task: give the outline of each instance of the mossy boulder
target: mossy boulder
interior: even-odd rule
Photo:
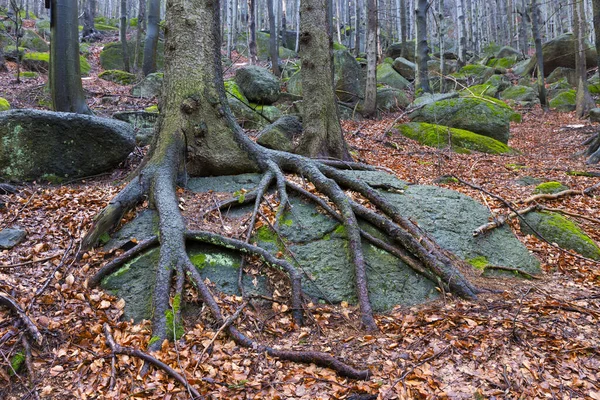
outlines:
[[[575,54],[574,49],[577,48],[575,36],[571,33],[567,33],[547,42],[543,44],[544,72],[545,76],[549,76],[556,68],[562,67],[576,69]],[[586,41],[586,64],[587,68],[592,68],[597,66],[597,55],[595,47]],[[538,58],[534,55],[526,66],[521,73],[531,75],[536,68]]]
[[[495,74],[490,77],[485,83],[493,86],[498,88],[499,93],[500,92],[506,89],[511,86],[511,82],[507,76],[502,74]]]
[[[569,187],[562,184],[562,183],[554,181],[548,181],[550,182],[545,182],[538,185],[534,190],[534,194],[551,194],[560,192],[569,189]]]
[[[509,57],[498,58],[494,57],[490,59],[489,59],[486,65],[489,67],[496,68],[500,68],[507,69],[511,68],[516,64],[517,60],[517,56],[511,56]]]
[[[458,97],[439,101],[428,104],[409,115],[412,121],[443,125],[455,128],[462,129],[495,139],[505,144],[508,142],[511,121],[518,121],[520,116],[505,104],[495,99],[487,97],[480,98],[470,97]]]
[[[23,36],[21,40],[21,46],[33,51],[38,52],[49,52],[49,47],[48,43],[33,30],[25,29]]]
[[[590,111],[590,121],[593,122],[600,122],[600,108],[595,108],[591,110]]]
[[[29,52],[23,55],[22,62],[24,68],[35,71],[43,73],[47,73],[49,69],[49,53],[35,52]],[[88,75],[91,69],[90,65],[85,57],[79,55],[80,65],[80,71],[82,76]]]
[[[539,100],[538,93],[535,89],[531,87],[518,85],[514,85],[506,89],[500,93],[499,97],[503,100],[507,100],[515,103],[519,105],[524,106],[530,107],[534,105],[539,104]]]
[[[35,30],[39,35],[47,40],[50,40],[51,31],[50,26],[50,21],[48,20],[42,19],[35,22]]]
[[[115,26],[99,23],[98,23],[94,25],[94,28],[100,32],[106,33],[107,32],[114,32],[119,30],[119,28]]]
[[[521,52],[518,50],[510,46],[504,46],[498,50],[495,55],[495,57],[499,59],[504,58],[512,57],[521,58],[523,57]]]
[[[156,108],[156,112],[142,111],[123,111],[113,114],[113,118],[129,123],[132,127],[135,133],[136,141],[138,145],[142,146],[149,145],[154,134],[154,128],[158,120],[159,114]]]
[[[149,98],[158,97],[160,94],[164,77],[164,73],[155,73],[149,74],[140,82],[134,86],[131,90],[132,95],[143,98]]]
[[[249,101],[246,97],[242,92],[241,89],[236,82],[232,79],[229,79],[224,81],[224,85],[226,93],[226,96],[229,98],[233,97],[245,103],[249,103]]]
[[[11,180],[32,180],[47,176],[53,176],[59,179],[80,177],[93,175],[111,170],[124,160],[135,146],[134,133],[128,124],[111,119],[79,114],[20,109],[3,112],[0,116],[0,178]]]
[[[0,97],[0,112],[2,111],[6,111],[10,109],[11,107],[9,102],[4,98]]]
[[[566,90],[557,94],[550,100],[549,105],[550,107],[555,109],[561,112],[568,112],[576,110],[576,90]]]
[[[472,64],[464,66],[457,72],[450,75],[460,81],[464,81],[470,85],[475,84],[480,84],[488,80],[494,73],[494,69],[483,65],[475,64]]]
[[[600,94],[600,79],[597,73],[595,75],[591,77],[588,81],[588,89],[591,94]]]
[[[261,129],[275,121],[282,116],[282,112],[277,107],[270,105],[259,105],[252,103],[247,103],[242,101],[235,97],[232,96],[228,98],[229,105],[239,124],[246,129]]]
[[[411,103],[406,93],[402,90],[391,88],[378,88],[376,100],[377,108],[382,111],[392,111],[405,108]]]
[[[122,47],[121,42],[113,42],[104,46],[100,54],[100,64],[104,70],[124,70]],[[164,42],[159,39],[157,46],[157,68],[160,72],[164,67]],[[128,41],[128,47],[130,59],[130,63],[132,64],[135,57],[136,43],[135,41]],[[137,46],[138,53],[137,58],[137,67],[141,68],[143,61],[143,43],[139,46]]]
[[[257,56],[260,60],[266,60],[270,58],[269,52],[269,48],[270,34],[263,32],[256,32]],[[295,58],[299,55],[294,51],[280,45],[278,50],[280,59],[286,59]],[[245,33],[240,33],[238,41],[239,44],[238,48],[243,50],[241,54],[248,57],[247,34]]]
[[[470,153],[471,150],[493,154],[511,153],[511,149],[507,145],[489,137],[477,134],[469,131],[433,124],[414,122],[404,124],[397,125],[396,128],[401,134],[417,141],[421,144],[438,148],[444,148],[450,145],[453,151],[461,153]]]
[[[302,133],[302,125],[298,117],[294,116],[283,116],[273,123],[265,127],[259,134],[257,138],[257,143],[267,148],[289,152],[294,152]]]
[[[388,86],[393,88],[400,89],[410,88],[411,86],[410,82],[403,77],[395,70],[391,64],[383,63],[377,66],[377,83],[384,84]]]
[[[527,224],[521,223],[521,228],[524,234],[535,234],[528,224],[545,239],[552,243],[556,243],[560,247],[564,249],[572,250],[585,257],[600,260],[600,249],[596,243],[574,222],[558,213],[548,212],[533,212],[525,215],[525,220]]]
[[[549,85],[548,84],[547,94],[548,98],[552,99],[560,93],[566,91],[573,90],[573,86],[572,86],[568,83],[566,79],[564,79],[564,78],[560,80]]]
[[[395,70],[401,75],[408,80],[414,80],[415,78],[416,64],[402,57],[397,57],[394,61],[392,65]]]
[[[245,66],[237,70],[235,76],[235,81],[241,91],[249,101],[259,104],[266,105],[272,104],[278,100],[280,93],[280,84],[278,79],[266,69],[258,66],[251,66]]]
[[[99,74],[98,77],[105,80],[117,83],[121,85],[126,85],[133,84],[136,80],[136,75],[125,71],[117,70],[107,70]]]
[[[577,87],[577,74],[575,69],[562,67],[557,67],[547,78],[545,83],[551,84],[559,81],[564,79],[573,87]]]
[[[23,56],[27,51],[27,49],[23,47],[19,47],[18,49],[13,45],[9,45],[3,48],[3,49],[5,60],[12,61],[17,61],[17,59],[22,60]]]
[[[364,84],[363,73],[360,65],[347,49],[341,50],[334,50],[334,86],[336,90],[336,95],[339,101],[350,103],[355,103],[364,96]]]
[[[473,85],[460,91],[461,95],[472,96],[478,97],[479,96],[483,96],[494,97],[497,95],[499,88],[490,84],[484,83],[485,84]]]
[[[416,61],[415,45],[415,41],[411,40],[404,43],[400,42],[391,44],[386,50],[385,55],[393,60],[397,58],[402,56],[410,62],[415,63]]]

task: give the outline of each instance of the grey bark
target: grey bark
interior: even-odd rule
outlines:
[[[429,82],[428,72],[429,50],[427,40],[427,13],[429,6],[427,0],[416,0],[417,3],[415,8],[416,24],[416,32],[417,36],[416,40],[417,54],[417,73],[416,75],[417,81],[416,88],[426,93],[431,92]]]
[[[539,29],[539,20],[540,18],[537,0],[532,0],[531,4],[532,24],[532,31],[535,43],[538,72],[537,78],[538,84],[538,90],[540,102],[543,108],[547,109],[548,105],[546,95],[544,72],[544,61],[541,36]]]
[[[600,68],[600,0],[592,0],[593,14],[593,21],[595,37],[595,45],[597,52],[598,58],[597,63]]]
[[[144,47],[144,56],[142,70],[144,76],[156,72],[157,67],[156,66],[157,52],[159,33],[160,9],[160,0],[149,0],[147,23],[147,29]]]
[[[276,27],[274,8],[273,0],[267,0],[267,5],[269,21],[270,38],[269,43],[269,52],[272,65],[272,70],[273,74],[277,76],[281,76],[281,72],[279,66],[278,41],[278,33]]]
[[[124,71],[130,72],[130,65],[129,50],[127,42],[127,0],[120,0],[120,28],[119,32],[122,49],[123,59]]]
[[[90,114],[91,112],[87,105],[82,87],[79,56],[78,17],[77,0],[52,0],[51,5],[51,38],[49,76],[49,80],[54,111],[58,111]]]
[[[367,40],[366,44],[367,60],[367,70],[364,105],[364,114],[367,116],[376,116],[376,102],[377,86],[376,75],[377,53],[377,39],[378,13],[377,0],[367,0]]]
[[[256,11],[255,0],[248,0],[248,51],[250,64],[255,65],[257,62],[257,55],[256,32]]]
[[[360,40],[361,14],[361,9],[362,5],[360,4],[361,0],[355,0],[355,19],[356,23],[355,32],[355,42],[354,53],[356,57],[358,57],[360,53],[361,40]]]
[[[583,0],[575,0],[572,4],[573,10],[574,26],[577,43],[576,60],[576,66],[578,85],[576,100],[576,115],[580,118],[587,117],[591,109],[595,107],[595,103],[588,89],[586,71],[586,49],[585,40],[586,34],[584,14]]]
[[[96,4],[96,0],[88,0],[85,4],[83,19],[83,25],[82,36],[87,37],[95,33],[95,21],[94,23]]]

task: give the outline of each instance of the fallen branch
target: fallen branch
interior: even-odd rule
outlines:
[[[26,314],[13,298],[9,295],[5,293],[0,292],[0,305],[5,306],[11,310],[16,313],[27,329],[30,334],[35,340],[38,345],[41,345],[43,341],[43,337],[36,326],[30,318]]]
[[[541,279],[541,277],[534,275],[520,269],[504,266],[499,266],[489,265],[484,268],[487,269],[500,270],[505,271],[514,272],[525,275],[525,276],[530,278],[533,279]]]
[[[110,331],[110,326],[105,322],[103,326],[103,331],[107,341],[107,343],[111,349],[112,353],[131,356],[139,358],[152,365],[162,370],[180,383],[192,394],[194,399],[204,399],[204,397],[193,387],[189,384],[185,378],[166,364],[146,353],[137,349],[122,346],[116,343]]]
[[[554,200],[559,198],[568,196],[589,195],[600,187],[600,183],[596,184],[583,190],[576,190],[570,189],[559,192],[552,194],[538,194],[530,197],[520,202],[526,204],[541,200]]]
[[[473,236],[476,237],[488,232],[496,228],[498,228],[504,225],[509,221],[520,216],[528,213],[534,211],[538,211],[544,208],[540,205],[534,205],[527,208],[513,212],[505,216],[501,216],[490,222],[480,226],[473,231]]]
[[[23,262],[15,264],[4,265],[0,265],[0,269],[9,269],[28,265],[36,263],[48,261],[59,256],[61,254],[55,254],[55,255],[40,259],[36,259]]]

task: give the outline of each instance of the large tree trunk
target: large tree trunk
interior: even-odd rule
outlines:
[[[127,0],[120,0],[120,27],[119,34],[122,47],[123,59],[124,71],[130,72],[129,51],[127,40]]]
[[[416,88],[421,91],[427,93],[431,92],[429,82],[428,70],[429,50],[427,40],[427,13],[429,5],[427,0],[417,0],[417,5],[415,9],[417,37],[416,40],[417,64],[416,62],[417,72],[416,76],[417,80]]]
[[[361,18],[361,9],[362,5],[360,4],[361,0],[355,0],[355,19],[356,23],[355,30],[355,42],[354,53],[356,57],[358,57],[360,53],[360,46],[361,40],[360,40]]]
[[[593,20],[595,36],[595,45],[597,52],[597,64],[600,71],[600,0],[592,0],[593,14]]]
[[[54,111],[58,111],[90,114],[91,112],[86,103],[81,80],[79,53],[78,20],[77,0],[52,0],[51,5],[51,35],[49,80]]]
[[[576,66],[578,86],[576,100],[576,115],[580,118],[587,117],[591,109],[595,107],[595,103],[590,94],[587,83],[586,56],[586,47],[585,42],[586,34],[584,14],[583,0],[574,0],[572,5],[573,9],[574,26],[577,43],[576,58]]]
[[[145,76],[156,71],[157,67],[156,66],[157,50],[159,34],[160,8],[160,0],[149,0],[147,23],[147,29],[144,50],[144,55],[142,71]]]
[[[271,60],[272,66],[272,70],[273,74],[279,77],[281,76],[281,72],[279,66],[278,41],[278,33],[276,27],[274,8],[273,0],[267,0],[267,4],[269,21],[270,38],[269,43],[269,52]]]
[[[537,0],[532,0],[531,6],[532,24],[532,31],[535,42],[538,71],[537,79],[538,83],[538,93],[541,105],[545,109],[549,108],[546,96],[544,68],[544,61],[541,36],[539,30],[539,18],[540,18]]]
[[[367,40],[366,44],[367,58],[367,70],[364,105],[364,114],[367,116],[375,116],[377,111],[376,106],[377,84],[376,76],[377,56],[377,30],[378,24],[377,11],[377,0],[367,0]]]
[[[298,153],[311,157],[332,157],[347,160],[351,159],[342,134],[333,79],[332,44],[329,32],[327,10],[327,0],[303,0],[301,4],[301,36],[300,41],[301,75],[303,95],[302,109],[304,134],[298,148]]]
[[[83,24],[82,37],[87,37],[95,33],[95,24],[94,17],[95,19],[96,0],[86,0],[83,18]]]
[[[459,64],[459,68],[465,65],[467,61],[466,58],[467,37],[466,36],[467,32],[465,18],[465,9],[464,0],[457,0],[457,17],[458,21],[459,41],[458,47],[459,49],[458,54]]]
[[[138,5],[138,22],[137,26],[135,47],[133,67],[136,73],[140,64],[138,59],[139,55],[139,46],[141,46],[142,40],[142,34],[145,30],[146,25],[145,21],[146,15],[146,0],[139,0]]]
[[[257,62],[257,55],[256,32],[256,15],[255,4],[256,0],[248,0],[248,51],[250,64],[255,65]]]

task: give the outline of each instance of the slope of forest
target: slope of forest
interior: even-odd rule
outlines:
[[[151,354],[179,373],[206,398],[237,399],[259,398],[282,399],[541,398],[600,399],[600,351],[597,326],[600,322],[599,263],[522,232],[518,219],[509,220],[513,232],[541,262],[543,275],[531,276],[473,277],[480,287],[488,289],[472,302],[443,292],[440,300],[413,307],[400,307],[375,317],[381,332],[364,334],[357,306],[307,303],[308,325],[298,328],[291,319],[285,294],[269,300],[269,307],[250,307],[238,296],[219,295],[218,302],[228,317],[245,307],[237,325],[246,335],[279,348],[325,351],[358,368],[369,368],[373,374],[367,382],[342,378],[329,369],[274,359],[263,353],[239,347],[222,332],[223,326],[202,322],[203,314],[185,318],[185,334],[177,342],[164,342],[160,350]],[[98,289],[88,289],[87,279],[120,252],[80,251],[82,237],[94,218],[124,185],[124,178],[138,166],[147,148],[137,147],[125,163],[111,173],[57,184],[33,182],[16,185],[17,193],[0,191],[0,229],[17,226],[28,231],[26,239],[11,250],[0,250],[0,290],[14,298],[43,334],[40,343],[21,341],[25,328],[15,329],[15,316],[2,307],[0,319],[0,397],[8,399],[31,398],[113,398],[182,399],[193,398],[186,388],[160,369],[152,368],[142,377],[143,361],[133,355],[112,355],[103,324],[109,322],[115,343],[144,351],[152,339],[150,324],[121,321],[125,301]],[[511,212],[501,198],[517,209],[528,207],[536,185],[531,182],[559,182],[576,192],[598,185],[600,167],[584,163],[585,141],[598,132],[598,124],[576,118],[573,112],[543,111],[538,104],[531,108],[518,108],[523,121],[511,124],[509,146],[517,151],[499,155],[474,152],[465,154],[424,146],[401,135],[394,127],[409,120],[402,112],[382,114],[378,120],[342,121],[345,137],[356,160],[385,168],[410,184],[436,185],[459,191],[486,205],[496,217]],[[131,85],[119,85],[98,78],[100,47],[116,39],[110,36],[89,47],[90,75],[82,79],[90,107],[100,116],[111,116],[115,111],[146,108],[157,102],[130,95]],[[600,243],[600,203],[596,194],[575,193],[554,199],[538,199],[539,204],[571,217],[596,243]],[[14,108],[47,108],[50,101],[45,88],[47,77],[43,74],[18,84],[14,82],[15,63],[8,62],[9,73],[0,73],[0,92]],[[209,210],[226,195],[220,193],[198,194],[178,188],[181,208],[199,207],[196,214],[188,216],[196,226],[230,235],[243,231],[233,220]],[[192,286],[185,288],[186,302],[198,301]],[[285,286],[283,274],[273,273],[274,288]],[[122,224],[134,218],[136,211],[125,214]],[[259,268],[257,261],[246,266],[250,272]],[[247,59],[234,53],[233,58],[241,64]],[[234,74],[235,64],[226,74]]]

